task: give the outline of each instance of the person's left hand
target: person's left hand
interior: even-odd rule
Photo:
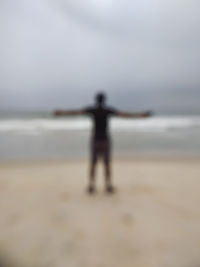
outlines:
[[[56,110],[53,112],[54,116],[61,116],[62,115],[62,111],[60,110]]]

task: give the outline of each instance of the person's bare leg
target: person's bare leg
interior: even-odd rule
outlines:
[[[96,161],[95,161],[91,163],[90,171],[89,180],[88,192],[90,193],[94,193],[95,191],[95,182],[96,166]]]
[[[110,164],[109,162],[105,162],[104,164],[105,168],[105,186],[106,190],[108,193],[112,193],[114,192],[114,188],[112,184],[111,177],[111,169]]]

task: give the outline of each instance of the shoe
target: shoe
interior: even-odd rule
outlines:
[[[94,192],[96,191],[94,186],[90,186],[87,188],[87,192],[90,194],[96,193]]]
[[[107,187],[106,188],[106,192],[109,193],[115,193],[115,188],[113,186],[109,186]]]

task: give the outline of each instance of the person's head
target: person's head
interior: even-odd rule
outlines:
[[[98,93],[95,98],[96,100],[96,104],[99,105],[103,105],[105,103],[106,97],[104,93]]]

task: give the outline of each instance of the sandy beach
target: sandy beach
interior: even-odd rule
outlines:
[[[84,161],[54,161],[10,163],[0,163],[0,170],[0,258],[0,266],[53,267],[151,267],[200,267],[200,257],[199,253],[200,243],[200,196],[199,192],[200,180],[200,159],[159,159],[155,158],[133,159],[115,159],[113,166],[114,183],[117,189],[117,193],[113,195],[105,195],[101,166],[99,166],[97,183],[98,191],[96,195],[92,196],[87,195],[85,191],[87,183],[88,163]]]

